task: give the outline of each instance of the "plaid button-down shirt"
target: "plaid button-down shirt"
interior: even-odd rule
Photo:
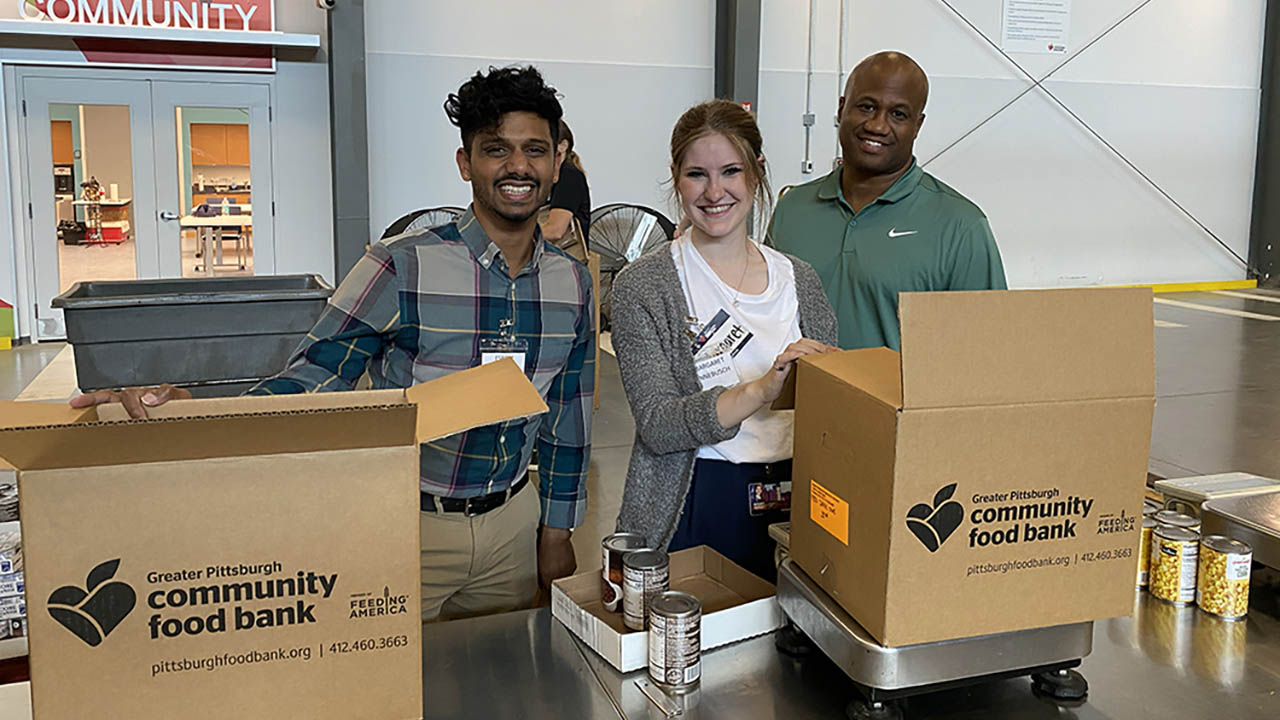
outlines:
[[[375,389],[407,387],[480,364],[482,338],[498,339],[503,322],[514,321],[510,332],[526,343],[525,372],[549,405],[548,415],[479,428],[420,446],[420,486],[423,493],[462,499],[504,490],[524,475],[536,442],[539,452],[539,491],[542,504],[542,525],[569,529],[581,523],[585,511],[594,379],[595,339],[591,277],[586,266],[537,237],[531,262],[513,279],[501,254],[469,209],[456,223],[400,235],[372,245],[337,289],[319,320],[283,372],[258,384],[249,394],[277,394],[351,390],[367,369]]]

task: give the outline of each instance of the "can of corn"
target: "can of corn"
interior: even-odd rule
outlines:
[[[1196,580],[1199,545],[1199,535],[1181,527],[1156,527],[1153,537],[1153,564],[1151,568],[1150,591],[1157,598],[1179,606],[1190,605],[1196,598]]]
[[[1156,522],[1149,549],[1148,568],[1148,576],[1149,580],[1153,577],[1155,569],[1159,562],[1160,544],[1155,541],[1154,530],[1176,527],[1189,530],[1198,535],[1198,529],[1192,529],[1187,526],[1193,524],[1198,528],[1200,524],[1194,518],[1170,511],[1161,511],[1150,518]],[[1167,520],[1172,522],[1163,522]]]
[[[1161,510],[1155,514],[1154,518],[1159,525],[1178,527],[1194,531],[1198,533],[1201,527],[1201,523],[1198,519],[1188,515],[1171,510]]]
[[[1245,543],[1216,535],[1202,538],[1200,546],[1196,599],[1197,605],[1207,613],[1229,620],[1243,619],[1247,613],[1252,557],[1251,547]]]
[[[1137,588],[1146,588],[1149,584],[1151,552],[1153,533],[1157,524],[1153,518],[1144,516],[1142,524],[1138,557]]]

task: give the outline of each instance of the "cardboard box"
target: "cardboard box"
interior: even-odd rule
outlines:
[[[902,294],[900,301],[902,354],[881,347],[804,358],[797,371],[791,554],[798,564],[870,633],[886,646],[899,646],[1127,615],[1131,611],[1154,400],[1152,293],[1144,288]]]
[[[701,545],[670,554],[670,589],[690,593],[702,602],[701,646],[704,651],[776,630],[784,621],[776,600],[774,586],[743,569],[712,549]],[[552,586],[552,615],[614,667],[624,673],[648,666],[647,632],[630,630],[623,623],[622,614],[605,611],[601,599],[601,576],[598,570],[555,581]]]
[[[546,412],[542,399],[512,361],[505,360],[404,390],[181,401],[167,404],[142,421],[121,420],[117,405],[78,414],[63,406],[20,403],[0,407],[0,455],[19,468],[26,582],[33,604],[29,618],[33,704],[35,720],[80,719],[88,707],[106,718],[243,717],[422,718],[418,444],[480,425]]]

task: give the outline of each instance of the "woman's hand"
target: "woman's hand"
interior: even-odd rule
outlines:
[[[800,357],[833,351],[838,349],[810,339],[802,339],[790,345],[776,358],[770,371],[755,380],[737,385],[721,394],[717,400],[717,417],[723,427],[728,428],[738,424],[775,400],[780,395],[789,374]]]
[[[839,350],[812,339],[803,338],[787,347],[775,360],[771,371],[752,382],[758,384],[756,391],[760,399],[760,407],[772,403],[780,395],[790,372],[794,369],[795,363],[801,357]]]

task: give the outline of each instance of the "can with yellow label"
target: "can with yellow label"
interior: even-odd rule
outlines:
[[[1179,606],[1191,605],[1196,596],[1196,580],[1199,549],[1199,536],[1192,531],[1177,527],[1159,527],[1155,529],[1152,542],[1155,549],[1152,556],[1154,564],[1151,568],[1150,591],[1154,597]]]
[[[1203,538],[1200,548],[1196,600],[1197,605],[1207,613],[1229,620],[1243,619],[1247,613],[1252,557],[1251,547],[1242,542],[1215,535]]]
[[[1149,584],[1151,553],[1153,534],[1157,524],[1152,517],[1144,517],[1142,524],[1138,557],[1137,588],[1146,588]]]

